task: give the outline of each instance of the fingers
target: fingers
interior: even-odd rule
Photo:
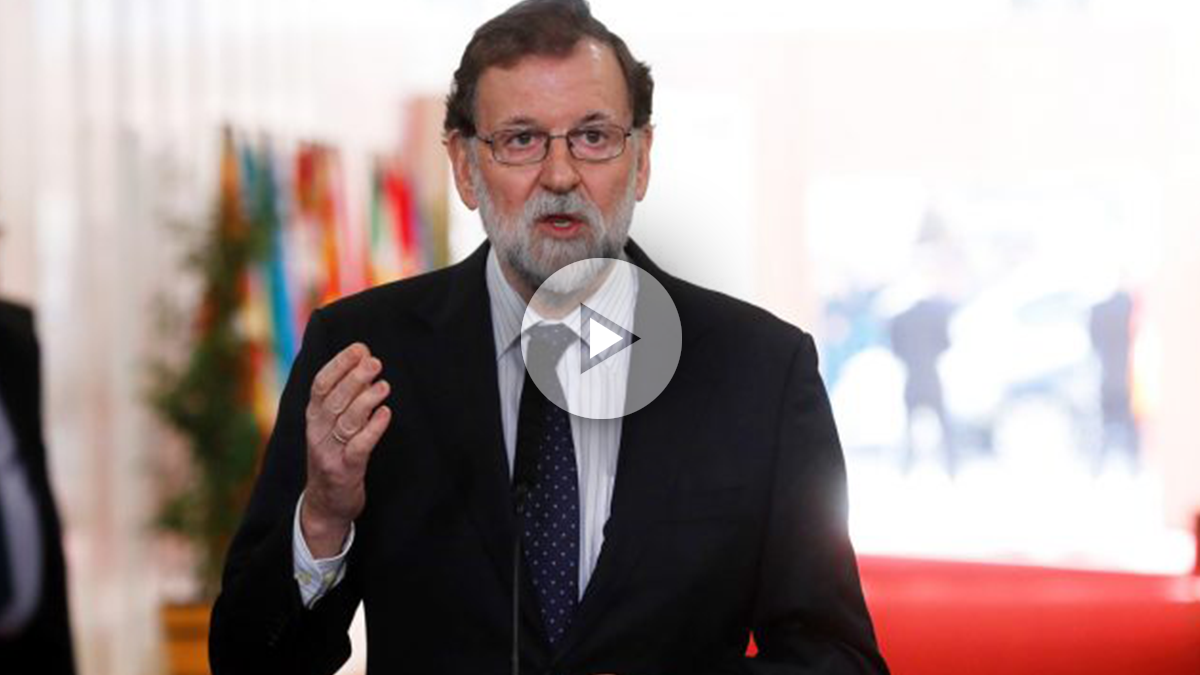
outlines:
[[[359,342],[345,349],[327,363],[314,379],[306,412],[308,440],[311,444],[321,443],[333,430],[333,424],[358,396],[382,372],[382,363],[371,355],[367,347]],[[346,440],[354,429],[347,427],[338,433]],[[359,418],[365,421],[366,413]]]
[[[310,393],[310,399],[324,399],[353,367],[357,366],[363,358],[371,356],[368,348],[361,343],[356,342],[345,348],[325,365],[314,378]]]
[[[390,386],[385,380],[380,380],[361,391],[342,414],[337,417],[333,427],[337,439],[341,442],[346,442],[351,439],[364,428],[373,410],[385,400],[390,391]]]
[[[361,431],[354,435],[346,445],[344,458],[347,466],[353,470],[364,470],[371,453],[386,430],[391,420],[392,414],[389,406],[378,406]]]
[[[345,412],[362,391],[367,388],[382,370],[382,362],[371,355],[362,360],[334,386],[333,390],[325,397],[321,407],[333,416],[338,416]]]

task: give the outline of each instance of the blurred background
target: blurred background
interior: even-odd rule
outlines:
[[[654,171],[650,192],[635,216],[633,235],[667,271],[761,305],[815,334],[849,465],[852,531],[884,651],[896,673],[1200,673],[1200,578],[1195,576],[1200,485],[1196,385],[1200,378],[1200,5],[1182,0],[743,0],[737,3],[593,0],[593,12],[651,64],[656,81]],[[225,320],[244,346],[238,392],[259,430],[269,429],[279,390],[310,309],[348,292],[460,260],[484,239],[478,219],[456,201],[440,143],[441,101],[472,30],[510,3],[490,0],[0,0],[0,293],[35,307],[43,350],[47,444],[65,534],[77,659],[83,675],[203,672],[182,608],[205,594],[205,549],[224,544],[188,518],[195,494],[240,494],[197,441],[205,430],[172,415],[170,392],[179,390],[198,347]],[[214,312],[214,250],[245,244],[243,265],[218,270],[240,280],[228,313]],[[365,652],[360,642],[346,673],[361,672]]]

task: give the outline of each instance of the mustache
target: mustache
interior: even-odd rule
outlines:
[[[550,216],[567,214],[577,217],[590,227],[603,227],[603,218],[598,207],[589,199],[576,190],[568,193],[552,193],[540,190],[523,205],[522,222],[526,228],[531,228],[538,221]]]

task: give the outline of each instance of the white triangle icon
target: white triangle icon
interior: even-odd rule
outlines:
[[[622,340],[622,336],[604,326],[593,318],[589,322],[590,339],[589,340],[589,359],[597,358],[596,356]]]

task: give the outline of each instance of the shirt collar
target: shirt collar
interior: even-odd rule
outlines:
[[[493,246],[488,252],[486,268],[486,280],[490,301],[496,354],[498,360],[516,343],[522,332],[527,304],[516,290],[509,284],[500,267],[497,255]],[[618,266],[595,293],[585,301],[590,308],[620,326],[629,327],[633,325],[638,285],[637,275],[630,266]],[[580,335],[580,309],[576,308],[561,321]],[[542,321],[533,309],[531,326]],[[619,259],[626,260],[626,255],[622,252]]]

